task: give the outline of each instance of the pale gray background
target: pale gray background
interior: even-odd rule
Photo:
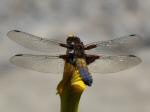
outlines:
[[[135,54],[142,58],[143,62],[135,68],[114,74],[110,75],[105,75],[93,74],[94,82],[92,87],[86,89],[81,99],[80,112],[150,112],[150,51],[149,47],[150,39],[150,0],[0,0],[0,112],[59,112],[59,96],[55,95],[56,91],[56,87],[62,76],[61,75],[47,74],[27,70],[14,66],[9,63],[9,58],[16,53],[30,53],[32,52],[18,45],[7,38],[6,34],[9,30],[16,29],[31,33],[39,36],[43,36],[48,38],[60,36],[65,39],[66,35],[73,32],[80,37],[85,42],[91,42],[99,40],[106,40],[134,33],[141,35],[147,42],[144,49],[140,50]]]

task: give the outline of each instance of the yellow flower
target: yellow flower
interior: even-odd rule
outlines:
[[[83,82],[81,78],[78,70],[76,69],[74,72],[74,73],[71,80],[71,85],[74,91],[75,90],[77,92],[83,92],[85,90],[86,86],[84,82]]]
[[[78,111],[78,107],[80,99],[81,96],[86,87],[85,83],[83,81],[77,68],[71,64],[70,64],[66,62],[65,65],[64,69],[64,73],[62,81],[58,84],[57,89],[57,94],[59,94],[61,99],[61,112],[76,112]]]
[[[65,63],[64,72],[63,78],[62,81],[58,84],[57,89],[57,94],[61,94],[60,95],[64,93],[62,92],[66,89],[64,88],[71,88],[72,91],[79,92],[83,92],[85,90],[86,86],[81,77],[79,72],[77,68],[72,65],[68,63]]]

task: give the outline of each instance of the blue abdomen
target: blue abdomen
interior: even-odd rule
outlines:
[[[88,70],[82,67],[79,67],[79,71],[82,78],[82,79],[86,85],[91,86],[93,81],[92,77],[88,71],[86,71]]]

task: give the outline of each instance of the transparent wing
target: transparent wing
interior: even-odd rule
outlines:
[[[137,35],[130,35],[126,36],[118,38],[111,40],[105,41],[101,41],[89,44],[84,47],[86,47],[90,45],[94,45],[98,46],[94,49],[97,51],[101,53],[102,54],[107,54],[111,55],[118,54],[122,55],[125,54],[129,54],[133,49],[135,50],[137,48],[141,47],[143,45],[143,41],[141,37]]]
[[[38,37],[31,34],[30,34],[16,30],[11,30],[13,31],[9,31],[7,35],[8,37],[16,42],[21,45],[32,50],[41,51],[47,52],[51,52],[52,54],[52,52],[56,53],[57,52],[62,53],[66,52],[66,49],[62,47],[60,47],[60,44],[65,44],[64,42],[58,41],[51,39]]]
[[[124,56],[103,56],[96,60],[88,66],[90,72],[93,73],[100,73],[102,74],[113,73],[128,69],[137,65],[140,63],[141,63],[141,59],[133,55],[126,55]]]
[[[56,74],[61,74],[63,73],[64,65],[64,61],[57,56],[42,55],[38,55],[24,54],[20,54],[13,56],[10,60],[10,62],[16,65],[24,68],[33,70],[41,72],[50,73],[48,72]]]

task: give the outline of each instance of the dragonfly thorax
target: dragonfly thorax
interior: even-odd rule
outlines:
[[[84,48],[83,42],[81,42],[80,38],[77,37],[73,35],[72,35],[68,37],[66,42],[68,46],[67,49],[67,54],[70,59],[69,63],[70,61],[72,64],[75,63],[76,59],[79,58],[84,58],[85,57]]]

